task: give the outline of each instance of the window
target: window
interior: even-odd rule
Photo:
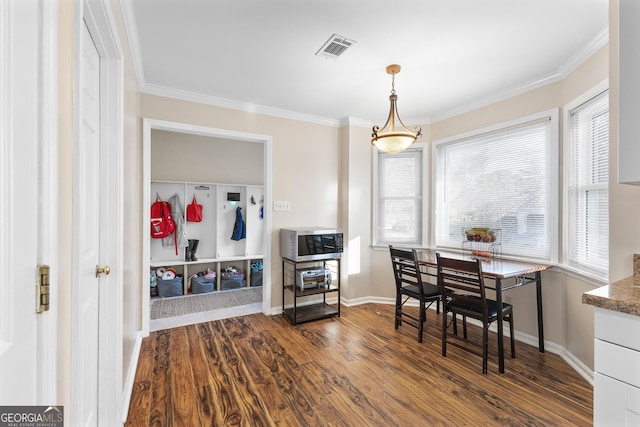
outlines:
[[[387,245],[424,246],[423,220],[424,204],[425,198],[423,193],[426,183],[423,165],[427,163],[424,158],[425,152],[423,144],[415,144],[403,152],[392,154],[374,151],[374,180],[373,245]]]
[[[557,204],[558,112],[553,110],[472,133],[435,142],[434,168],[436,173],[435,200],[435,243],[437,247],[460,249],[464,238],[463,229],[475,227],[487,227],[497,230],[503,256],[525,257],[552,260],[556,257]]]
[[[608,231],[609,219],[608,215],[609,133],[608,90],[605,90],[583,102],[575,101],[576,106],[567,108],[569,133],[565,146],[565,261],[568,265],[593,274],[605,280],[608,276],[608,256],[609,236]]]

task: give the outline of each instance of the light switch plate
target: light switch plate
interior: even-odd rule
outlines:
[[[290,201],[274,201],[273,210],[276,211],[291,211],[291,206]]]

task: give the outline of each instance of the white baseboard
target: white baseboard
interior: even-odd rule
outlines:
[[[143,336],[142,331],[139,331],[136,338],[133,349],[124,387],[120,406],[122,409],[122,426],[126,423],[135,379],[135,375],[137,370]]]

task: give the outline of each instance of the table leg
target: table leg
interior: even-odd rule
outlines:
[[[536,282],[537,302],[538,327],[539,345],[539,352],[543,353],[545,352],[544,345],[544,335],[543,318],[542,297],[541,272],[536,272],[535,277]]]
[[[502,292],[501,279],[497,277],[496,282],[496,298],[498,310],[497,326],[498,340],[499,371],[499,373],[504,374],[505,371],[504,366],[504,342],[503,325],[502,306],[503,302],[502,297]]]

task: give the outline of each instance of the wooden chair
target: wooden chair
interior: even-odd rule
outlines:
[[[472,260],[462,260],[442,257],[437,252],[437,272],[438,284],[443,301],[442,320],[442,355],[446,357],[446,348],[448,343],[478,355],[482,356],[483,363],[482,368],[483,374],[487,374],[488,344],[488,332],[490,324],[501,315],[510,325],[511,358],[515,358],[514,328],[513,321],[513,307],[505,302],[500,312],[496,301],[487,298],[485,288],[481,263],[478,259]],[[482,344],[467,339],[466,318],[468,317],[478,320],[482,323]],[[463,319],[463,338],[459,337],[457,333],[457,315],[461,315]],[[448,313],[452,313],[452,318],[448,320]],[[452,325],[453,332],[448,331]],[[477,348],[481,349],[480,353]]]
[[[439,288],[435,285],[423,282],[415,249],[411,250],[394,249],[391,245],[389,247],[396,287],[395,328],[397,330],[404,320],[404,322],[418,329],[418,342],[422,343],[424,326],[426,322],[426,310],[433,302],[437,302],[437,311],[439,314],[439,302],[441,298]],[[410,311],[402,309],[408,299],[414,299],[418,300],[419,306],[419,311],[417,316]]]

